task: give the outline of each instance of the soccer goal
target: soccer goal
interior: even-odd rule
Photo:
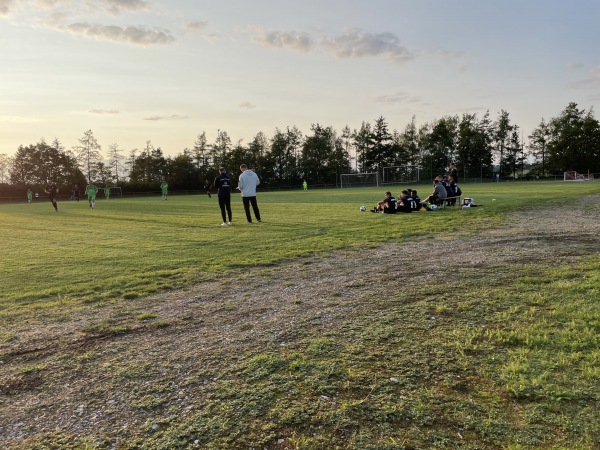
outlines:
[[[588,175],[579,173],[576,171],[566,171],[568,172],[564,172],[564,181],[584,181],[593,180],[595,175],[587,173],[589,174],[586,174]]]
[[[105,197],[106,195],[106,189],[109,189],[111,198],[113,196],[123,197],[122,196],[122,187],[118,186],[107,186],[104,188],[99,189],[104,193]]]
[[[420,167],[408,165],[402,166],[391,166],[383,168],[383,184],[406,183],[411,183],[416,182],[420,180]]]
[[[340,176],[340,188],[357,187],[371,187],[373,186],[378,187],[382,184],[378,172],[374,172],[370,173],[364,173],[342,174]]]

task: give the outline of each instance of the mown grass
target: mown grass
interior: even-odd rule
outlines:
[[[234,227],[222,227],[216,199],[203,196],[172,196],[165,202],[158,197],[99,200],[93,211],[84,202],[61,202],[58,215],[48,203],[0,205],[3,250],[0,265],[0,303],[5,311],[16,309],[43,308],[79,302],[101,302],[142,297],[156,292],[194,284],[226,272],[340,248],[376,245],[386,240],[404,240],[416,235],[424,235],[441,231],[474,230],[499,224],[507,211],[552,198],[567,198],[600,191],[600,185],[593,183],[502,183],[463,185],[464,194],[475,198],[484,207],[465,211],[450,209],[429,214],[423,213],[390,217],[359,212],[359,205],[373,205],[382,195],[383,188],[258,193],[264,223],[249,225],[245,221],[239,197],[234,196]],[[431,188],[418,185],[424,195]]]
[[[535,267],[528,276],[519,276],[516,268],[489,278],[486,286],[474,286],[467,282],[453,286],[453,298],[441,298],[425,287],[420,292],[380,298],[375,308],[353,318],[352,328],[307,336],[293,347],[261,353],[244,360],[227,373],[218,374],[201,409],[183,421],[174,415],[151,442],[143,439],[129,443],[134,447],[147,448],[262,448],[279,441],[288,448],[307,449],[487,448],[592,449],[600,447],[600,422],[597,415],[600,404],[600,327],[600,258],[594,257],[575,267],[564,267],[554,272],[541,293],[531,279],[547,279],[548,271]],[[443,303],[447,308],[441,316],[435,312]],[[420,293],[419,302],[406,301]],[[481,299],[476,306],[471,303],[473,296]],[[513,278],[515,283],[507,286],[506,279]]]
[[[168,353],[154,348],[143,365],[118,360],[120,342],[116,341],[108,357],[100,349],[56,356],[65,373],[105,371],[109,386],[92,386],[87,399],[106,398],[106,388],[124,396],[130,412],[149,418],[142,427],[117,438],[113,429],[89,436],[57,431],[37,434],[14,448],[115,448],[158,449],[430,449],[600,449],[600,257],[594,254],[566,266],[545,261],[494,268],[470,268],[468,276],[379,295],[362,303],[342,325],[333,329],[311,326],[312,317],[303,317],[303,299],[290,300],[297,313],[294,338],[286,345],[249,345],[234,355],[209,354],[200,366],[193,361],[202,354]],[[319,191],[258,194],[265,223],[221,228],[217,205],[203,197],[101,201],[93,212],[81,204],[63,203],[58,215],[47,204],[0,207],[0,219],[7,230],[8,259],[1,259],[3,320],[14,320],[19,314],[42,309],[48,318],[53,305],[72,306],[71,311],[105,302],[122,303],[122,315],[87,325],[83,332],[118,337],[136,327],[157,324],[170,327],[156,311],[128,314],[127,299],[191,284],[261,264],[267,274],[271,263],[338,248],[365,248],[391,239],[401,241],[415,235],[439,236],[442,229],[469,232],[502,225],[511,211],[554,198],[574,199],[578,195],[600,192],[594,183],[502,183],[498,185],[470,185],[462,189],[484,207],[391,217],[358,212],[360,204],[370,205],[381,196],[381,190]],[[33,360],[21,366],[20,376],[35,381],[37,377],[57,377],[55,361]],[[320,300],[323,309],[334,308],[348,300],[335,290]],[[177,397],[181,390],[191,397],[191,408],[184,414]],[[6,260],[35,271],[24,274],[7,268]],[[234,314],[240,305],[235,300],[221,306],[224,312]],[[14,331],[0,335],[6,345],[16,339]],[[39,246],[52,254],[48,265]],[[238,204],[233,220],[242,216]]]
[[[485,286],[464,282],[452,284],[453,296],[443,297],[424,286],[414,291],[389,295],[348,320],[351,325],[324,333],[309,329],[292,345],[245,354],[223,370],[193,371],[171,380],[156,380],[157,369],[153,364],[125,367],[113,373],[116,386],[128,386],[131,410],[151,414],[138,437],[120,440],[119,448],[146,449],[245,449],[249,448],[328,449],[595,449],[600,447],[600,422],[598,418],[600,374],[599,332],[600,316],[600,259],[596,255],[574,266],[547,269],[530,265],[525,275],[511,267],[489,276]],[[37,436],[16,448],[111,448],[115,436],[77,437],[57,433]],[[170,391],[172,382],[193,391],[200,402],[189,415],[181,416]],[[544,279],[544,292],[538,291],[535,281]],[[66,444],[58,447],[42,446],[55,440]],[[435,312],[441,305],[447,306],[442,315]],[[26,369],[35,372],[46,368],[33,366]],[[333,299],[325,298],[322,303],[326,308]]]

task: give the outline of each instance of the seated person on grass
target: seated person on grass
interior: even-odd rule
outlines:
[[[374,209],[370,211],[377,213],[378,212],[382,212],[386,214],[392,214],[396,212],[396,199],[392,196],[391,192],[387,191],[383,200],[378,202]]]
[[[410,192],[411,194],[413,209],[415,211],[419,211],[422,207],[422,202],[419,196],[418,195],[417,190],[413,190]]]
[[[397,203],[397,211],[400,213],[408,213],[412,212],[413,208],[412,207],[412,198],[409,193],[408,190],[403,190],[400,198],[398,202]]]

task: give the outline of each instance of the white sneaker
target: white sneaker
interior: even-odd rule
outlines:
[[[228,222],[227,225],[230,226],[232,225],[232,222]]]
[[[225,222],[224,222],[220,225],[223,226],[227,226],[229,225]]]

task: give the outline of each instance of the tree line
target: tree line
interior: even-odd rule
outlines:
[[[570,103],[558,116],[541,122],[530,134],[526,146],[520,127],[512,121],[507,111],[503,110],[494,118],[487,112],[480,117],[473,113],[443,117],[418,127],[415,117],[400,131],[392,130],[384,117],[377,118],[373,123],[363,122],[359,128],[352,130],[347,126],[339,132],[328,126],[313,124],[305,136],[296,126],[276,130],[270,138],[260,131],[245,145],[240,141],[234,144],[226,131],[219,131],[214,142],[209,142],[205,132],[200,133],[193,145],[175,156],[165,156],[165,152],[148,141],[142,149],[131,149],[127,153],[114,142],[104,154],[92,131],[86,131],[76,146],[67,150],[57,138],[50,144],[43,139],[27,146],[19,146],[13,158],[0,153],[0,184],[11,190],[28,186],[43,186],[52,181],[61,187],[82,186],[89,182],[104,186],[122,186],[131,191],[155,190],[162,180],[168,181],[171,188],[196,190],[213,181],[221,165],[233,172],[244,162],[260,174],[262,187],[297,186],[305,180],[312,185],[337,184],[340,174],[358,172],[384,172],[384,168],[396,167],[390,180],[413,179],[417,169],[420,179],[430,179],[439,173],[444,173],[450,162],[457,164],[461,178],[491,178],[495,171],[503,178],[521,176],[527,163],[529,174],[543,177],[552,174],[560,174],[568,170],[600,172],[600,125],[592,110],[579,109],[576,103]]]

